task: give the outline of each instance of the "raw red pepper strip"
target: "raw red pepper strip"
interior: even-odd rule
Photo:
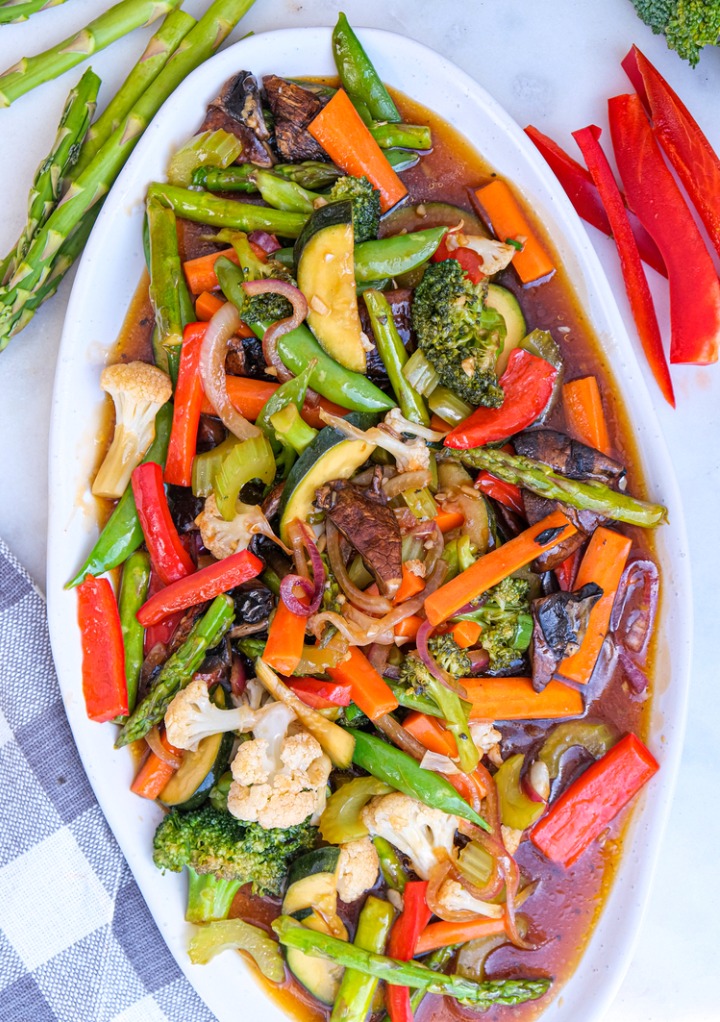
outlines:
[[[285,684],[304,702],[311,707],[320,709],[324,708],[345,707],[349,706],[351,702],[351,690],[349,685],[340,685],[309,677],[285,679]]]
[[[183,545],[171,516],[164,491],[162,469],[154,461],[140,464],[133,472],[131,482],[139,519],[153,568],[166,586],[194,572],[195,565]]]
[[[663,395],[671,406],[675,407],[674,393],[652,297],[642,265],[642,261],[629,224],[622,198],[609,163],[599,143],[601,129],[594,125],[573,132],[573,137],[581,151],[593,180],[596,185],[608,216],[619,257],[626,290],[642,347],[653,375]]]
[[[525,128],[525,132],[542,155],[562,186],[574,208],[581,218],[608,236],[612,236],[612,229],[598,191],[588,171],[550,138],[530,124]],[[655,243],[632,211],[628,210],[627,214],[630,225],[643,261],[663,276],[667,277],[667,271],[661,255]]]
[[[664,78],[637,47],[633,46],[623,61],[622,65],[651,117],[655,134],[688,193],[706,228],[716,250],[720,255],[720,160],[696,121]]]
[[[515,348],[510,354],[507,366],[499,381],[505,395],[503,403],[499,408],[480,407],[444,437],[444,446],[463,450],[484,445],[509,437],[531,425],[542,413],[550,401],[558,370],[547,361],[521,348]]]
[[[609,121],[616,160],[628,201],[657,243],[667,267],[670,293],[671,336],[670,363],[708,364],[717,361],[720,336],[720,284],[712,260],[693,217],[660,151],[641,101],[637,95],[624,95],[609,99]]]
[[[128,714],[128,699],[124,660],[124,650],[120,618],[116,598],[108,579],[87,575],[77,589],[78,597],[78,622],[81,634],[82,656],[82,685],[88,718],[101,723]]]
[[[387,949],[388,956],[401,961],[409,961],[413,958],[420,934],[430,921],[432,914],[427,905],[426,897],[428,881],[408,881],[405,886],[403,894],[403,911],[394,924],[389,937]],[[392,1022],[413,1022],[409,988],[387,984],[385,994],[386,1009]]]
[[[521,491],[519,487],[498,478],[486,470],[481,470],[476,478],[474,485],[484,494],[502,504],[519,515],[525,517],[524,504]]]
[[[571,866],[602,833],[659,768],[652,754],[634,734],[630,733],[623,738],[579,777],[550,808],[529,833],[532,841],[549,859],[566,867]]]
[[[196,451],[197,434],[204,396],[199,370],[201,348],[207,327],[206,323],[190,323],[185,327],[179,365],[178,376],[174,394],[173,419],[164,476],[166,482],[174,485],[190,487],[192,479],[192,464]]]
[[[144,629],[144,655],[147,657],[151,650],[158,644],[168,645],[185,612],[179,611]],[[165,587],[157,572],[151,568],[150,581],[147,594],[148,600],[164,589]]]
[[[263,562],[248,550],[242,550],[209,565],[169,585],[148,599],[137,613],[137,620],[145,627],[155,624],[173,613],[212,599],[257,576],[264,568]]]

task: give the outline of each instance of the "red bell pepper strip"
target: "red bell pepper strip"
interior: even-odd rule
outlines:
[[[545,360],[521,348],[514,348],[510,355],[507,366],[499,381],[505,395],[503,403],[499,408],[480,407],[444,437],[444,445],[451,448],[464,450],[507,438],[531,425],[542,413],[550,401],[558,371],[556,367]]]
[[[77,589],[78,597],[78,622],[81,634],[82,656],[82,687],[88,717],[93,721],[104,722],[129,713],[124,657],[124,647],[118,605],[110,583],[107,579],[87,575]]]
[[[212,599],[257,576],[264,568],[263,562],[248,550],[242,550],[196,571],[191,575],[184,577],[169,585],[146,601],[137,613],[137,619],[144,627],[155,624],[173,613]]]
[[[183,616],[184,611],[179,611],[144,629],[144,635],[143,650],[146,657],[155,646],[159,644],[167,646],[170,642]],[[166,587],[155,570],[151,568],[150,581],[147,594],[148,600]]]
[[[698,124],[677,95],[658,71],[637,47],[633,46],[621,64],[650,115],[655,135],[677,173],[706,228],[716,250],[720,255],[720,160]]]
[[[476,285],[488,276],[482,270],[483,262],[482,257],[472,249],[466,246],[460,246],[452,251],[447,248],[447,236],[445,236],[431,258],[431,262],[439,262],[449,259],[455,259],[460,265],[467,277]]]
[[[555,568],[554,571],[560,589],[565,592],[570,592],[573,588],[580,562],[582,547],[579,547]]]
[[[419,936],[431,919],[432,913],[427,905],[426,897],[428,885],[428,881],[407,881],[403,894],[403,911],[394,924],[389,937],[386,955],[401,961],[410,961],[414,956]],[[391,1022],[412,1022],[413,1018],[409,988],[388,984],[385,991],[385,1003]]]
[[[583,773],[549,809],[530,832],[531,841],[552,861],[570,867],[602,833],[660,767],[650,752],[634,734],[629,733]]]
[[[166,482],[174,485],[190,487],[192,479],[192,464],[196,451],[197,434],[204,396],[199,370],[201,348],[207,327],[207,323],[190,323],[184,329],[177,381],[174,394],[173,418],[164,476]]]
[[[637,95],[623,95],[609,99],[609,121],[616,161],[628,201],[657,243],[667,267],[670,293],[671,335],[670,362],[677,363],[706,364],[717,361],[720,336],[720,283],[712,261],[693,217],[660,151],[641,101]]]
[[[481,470],[476,478],[474,485],[484,494],[502,504],[519,515],[525,517],[524,504],[521,491],[519,487],[498,478],[486,470]]]
[[[352,703],[350,685],[340,685],[319,679],[304,677],[287,679],[285,683],[306,705],[320,709],[324,708],[347,707]]]
[[[525,128],[525,132],[539,151],[554,173],[580,217],[609,237],[613,234],[602,200],[589,172],[550,138],[531,125]],[[627,210],[628,220],[643,261],[667,278],[667,271],[658,247],[632,211]]]
[[[675,407],[674,393],[652,297],[642,265],[642,261],[629,224],[622,198],[609,163],[599,143],[601,129],[594,125],[573,132],[573,137],[579,146],[607,213],[618,252],[626,291],[641,344],[651,371],[663,395],[671,406]]]
[[[157,463],[149,462],[140,465],[134,470],[131,479],[139,520],[153,567],[166,586],[196,571],[195,565],[183,545],[171,516],[164,491],[162,469]]]

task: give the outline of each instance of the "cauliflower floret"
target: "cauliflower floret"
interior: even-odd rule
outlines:
[[[101,387],[111,396],[115,407],[115,428],[112,442],[92,486],[93,495],[110,499],[119,499],[127,488],[133,471],[140,463],[155,436],[155,419],[158,411],[172,396],[172,386],[169,376],[153,365],[140,361],[107,366],[100,376]]]
[[[455,921],[459,912],[466,913],[470,916],[485,916],[491,918],[500,918],[503,913],[503,905],[485,901],[475,898],[456,880],[448,878],[443,881],[438,890],[434,906],[435,913],[442,919],[449,921]]]
[[[487,276],[493,276],[508,266],[517,252],[515,246],[501,241],[476,235],[467,235],[461,232],[449,232],[446,238],[447,251],[452,252],[462,247],[471,249],[482,258],[482,272]]]
[[[280,541],[275,535],[266,517],[259,506],[242,504],[239,500],[236,505],[238,513],[229,521],[224,518],[218,509],[215,496],[211,494],[206,500],[203,510],[195,519],[195,523],[199,528],[204,546],[219,560],[242,550],[246,550],[255,535],[262,534],[281,545]]]
[[[518,848],[524,834],[523,830],[501,825],[501,834],[503,843],[507,851],[510,855],[514,855]]]
[[[265,734],[264,720],[260,726],[254,729],[255,738],[240,745],[231,767],[233,779],[228,796],[228,810],[237,818],[250,822],[256,822],[266,829],[285,828],[301,823],[324,807],[328,778],[333,765],[315,738],[304,730],[286,737],[284,732]]]
[[[432,870],[444,856],[452,854],[455,834],[460,823],[457,817],[429,807],[401,793],[374,797],[362,811],[361,818],[371,835],[378,835],[386,839],[410,859],[414,870],[421,879],[428,879]]]
[[[492,722],[484,721],[470,721],[470,733],[477,748],[483,756],[487,755],[491,763],[496,766],[500,766],[502,762],[502,757],[500,749],[500,744],[502,740],[502,735]]]
[[[341,845],[337,868],[337,879],[336,883],[338,895],[343,902],[350,903],[356,900],[363,894],[374,886],[379,872],[379,857],[375,847],[369,837],[364,837]]]
[[[430,431],[426,431],[398,415],[393,418],[388,415],[379,427],[372,427],[365,432],[344,419],[321,410],[320,415],[323,421],[332,426],[345,435],[382,448],[389,452],[395,459],[398,473],[403,474],[410,472],[427,472],[429,481],[430,451],[425,442],[417,431],[422,429],[422,435]],[[400,433],[411,433],[412,439],[404,440]]]

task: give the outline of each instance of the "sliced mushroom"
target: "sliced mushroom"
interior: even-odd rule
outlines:
[[[283,160],[290,162],[309,160],[327,161],[328,156],[307,130],[308,125],[320,111],[324,105],[322,99],[311,91],[275,75],[265,75],[263,80],[267,101],[273,115],[276,148]]]
[[[208,107],[201,131],[222,129],[236,136],[242,142],[243,150],[237,162],[243,163],[250,162],[262,167],[272,167],[275,161],[268,143],[270,136],[265,120],[258,85],[253,75],[246,71],[242,71],[224,83],[219,95]]]
[[[552,678],[558,666],[565,657],[573,655],[579,648],[586,633],[590,611],[603,594],[603,590],[596,583],[589,583],[574,592],[558,592],[532,602],[534,625],[531,650],[533,688],[541,692]]]

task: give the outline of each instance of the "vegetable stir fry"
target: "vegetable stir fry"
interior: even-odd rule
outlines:
[[[94,494],[118,501],[76,578],[83,645],[83,689],[90,718],[117,724],[116,742],[139,756],[132,791],[167,808],[152,848],[157,869],[188,876],[187,920],[198,925],[188,952],[197,964],[230,947],[245,952],[269,983],[304,991],[315,1013],[357,1022],[384,1010],[393,1022],[410,1022],[427,995],[497,1018],[523,1018],[522,1004],[555,995],[583,933],[556,922],[558,903],[586,929],[629,803],[659,767],[641,739],[659,581],[645,532],[665,522],[665,508],[640,498],[617,422],[604,414],[605,380],[578,371],[570,344],[530,299],[559,282],[553,254],[505,180],[466,180],[467,206],[427,198],[412,173],[444,146],[433,125],[407,123],[342,14],[333,37],[340,85],[239,73],[222,87],[197,132],[170,160],[167,180],[148,189],[146,235],[152,338],[101,374],[116,411],[113,440],[93,484]],[[117,599],[108,574],[120,566]]]

